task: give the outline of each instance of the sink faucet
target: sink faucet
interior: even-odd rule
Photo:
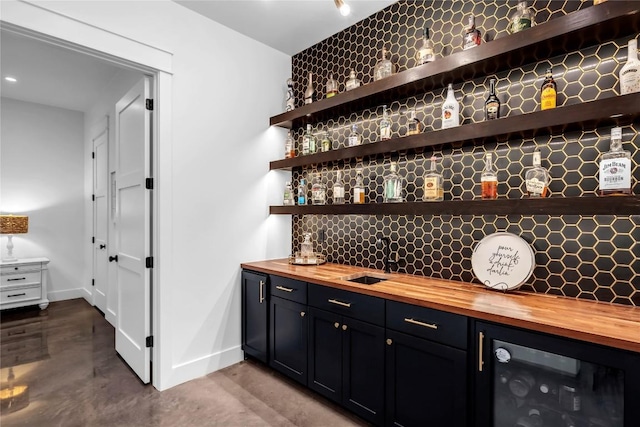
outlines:
[[[384,273],[391,273],[391,266],[397,266],[398,262],[394,259],[392,261],[390,254],[390,239],[387,237],[382,237],[377,239],[376,247],[381,250],[384,246]]]

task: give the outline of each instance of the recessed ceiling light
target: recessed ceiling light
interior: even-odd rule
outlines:
[[[14,83],[18,82],[17,81],[17,79],[13,77],[8,76],[7,75],[4,79],[9,82]]]

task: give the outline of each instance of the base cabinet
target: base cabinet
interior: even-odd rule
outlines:
[[[268,351],[269,347],[268,334],[268,276],[266,275],[247,271],[243,271],[241,276],[242,302],[242,350],[247,354],[265,363],[268,363]]]
[[[273,296],[271,297],[270,318],[270,366],[282,373],[305,385],[307,384],[307,346],[308,336],[307,305]]]

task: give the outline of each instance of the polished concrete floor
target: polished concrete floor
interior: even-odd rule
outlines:
[[[36,308],[5,311],[0,315],[1,350],[0,367],[1,396],[0,423],[1,427],[18,426],[178,426],[365,426],[364,422],[326,400],[256,362],[246,361],[162,392],[142,384],[114,351],[114,329],[100,314],[83,299],[52,303],[44,312]]]

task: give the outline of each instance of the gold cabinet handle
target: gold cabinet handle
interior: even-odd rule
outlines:
[[[483,348],[484,334],[483,332],[479,332],[479,355],[478,368],[479,372],[482,372],[484,363],[483,358]]]
[[[301,313],[300,311],[300,316],[303,317],[307,314],[303,311]]]
[[[386,342],[387,345],[392,345],[393,342],[392,339],[387,339]]]
[[[282,286],[276,286],[276,289],[290,293],[294,291],[295,290],[291,288],[287,288]]]
[[[345,324],[346,325],[342,325],[342,330],[345,331],[348,329],[347,325]]]
[[[334,325],[335,328],[339,328],[340,324],[339,326],[339,322],[335,322]]]
[[[404,320],[405,322],[421,326],[436,330],[438,329],[438,326],[436,324],[432,324],[426,323],[419,321],[415,320],[412,318],[405,318]]]
[[[333,299],[329,299],[328,302],[334,304],[342,306],[349,308],[351,307],[351,303],[346,303]]]
[[[259,295],[259,303],[262,304],[264,300],[264,281],[261,280],[260,282]]]

